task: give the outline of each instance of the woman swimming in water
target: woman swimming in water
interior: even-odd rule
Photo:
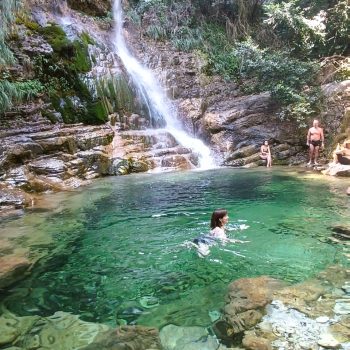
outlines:
[[[211,227],[210,236],[216,239],[218,239],[224,242],[239,243],[243,243],[247,241],[244,241],[233,239],[228,238],[225,232],[225,225],[228,223],[229,219],[228,213],[226,209],[217,209],[212,213],[211,220]]]
[[[209,247],[216,244],[219,240],[222,243],[245,243],[250,241],[244,241],[233,239],[228,238],[225,232],[225,226],[228,222],[229,219],[227,210],[223,209],[217,209],[212,213],[210,227],[211,225],[211,230],[209,235],[203,235],[196,238],[190,243],[196,247],[199,257],[204,257],[209,255],[210,251]]]

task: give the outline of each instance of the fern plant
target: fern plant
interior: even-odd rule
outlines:
[[[27,101],[35,97],[41,92],[42,92],[44,87],[38,80],[34,80],[17,82],[11,82],[7,80],[0,80],[0,114],[4,112],[12,107],[14,103],[18,103],[20,102]]]
[[[1,0],[0,3],[0,67],[6,65],[14,63],[14,57],[11,51],[6,44],[5,40],[7,36],[11,31],[12,25],[15,19],[15,14],[18,9],[20,4],[20,0]]]

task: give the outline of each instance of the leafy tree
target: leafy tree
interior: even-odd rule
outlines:
[[[350,2],[347,0],[337,1],[337,4],[329,10],[327,19],[326,30],[326,42],[328,49],[325,54],[334,55],[332,54],[350,55]]]

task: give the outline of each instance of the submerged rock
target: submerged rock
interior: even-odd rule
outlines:
[[[350,240],[350,227],[342,226],[335,226],[331,227],[332,232],[333,230],[332,236],[342,241],[346,241]]]
[[[162,350],[160,343],[158,330],[154,328],[145,327],[139,326],[122,326],[114,330],[110,330],[101,333],[96,337],[92,343],[85,347],[81,348],[81,350],[124,350],[128,349],[143,350]]]
[[[22,317],[18,317],[10,313],[6,313],[1,316],[0,321],[1,330],[0,335],[0,345],[6,345],[10,346],[16,344],[20,349],[25,350],[38,349],[36,348],[55,350],[81,348],[91,343],[99,333],[108,331],[109,327],[104,325],[85,322],[80,320],[78,316],[72,315],[68,313],[61,312],[57,312],[53,315],[47,318],[36,316]],[[1,326],[4,322],[4,327]]]
[[[254,332],[246,332],[242,341],[242,343],[245,349],[258,350],[272,350],[272,348],[271,341],[262,337],[258,335]]]
[[[140,299],[139,301],[141,306],[145,308],[153,308],[158,306],[159,304],[159,299],[155,297],[151,296],[145,296],[141,298]]]
[[[139,317],[143,314],[144,310],[141,308],[135,306],[131,306],[125,307],[124,305],[124,308],[120,308],[116,313],[116,317],[117,323],[122,325],[125,321],[128,324],[134,324],[138,318]]]
[[[214,350],[218,349],[219,345],[217,340],[213,337],[209,335],[208,331],[204,328],[200,327],[181,327],[173,325],[167,325],[161,329],[160,333],[160,337],[161,343],[164,349],[165,350]]]
[[[227,302],[224,308],[224,318],[232,327],[232,334],[237,334],[252,327],[260,321],[263,316],[265,306],[272,301],[274,291],[286,285],[283,282],[266,276],[255,278],[246,278],[240,279],[230,284],[227,297],[226,298]]]
[[[30,330],[39,319],[39,316],[17,317],[12,314],[8,313],[3,313],[0,318],[0,346],[7,345],[14,343],[18,338],[20,336],[25,333],[30,331]]]
[[[24,257],[20,257],[13,254],[11,255],[7,255],[0,257],[0,288],[6,287],[10,285],[16,281],[22,278],[25,271],[29,268],[31,264],[29,260]]]

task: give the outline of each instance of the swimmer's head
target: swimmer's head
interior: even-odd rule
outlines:
[[[228,222],[229,216],[228,218],[228,213],[226,209],[217,209],[212,213],[211,220],[211,229],[213,229],[216,227],[222,227]]]
[[[319,120],[315,119],[313,121],[313,126],[317,128],[319,125]]]
[[[269,144],[268,140],[265,140],[264,143],[265,146],[268,146]]]

